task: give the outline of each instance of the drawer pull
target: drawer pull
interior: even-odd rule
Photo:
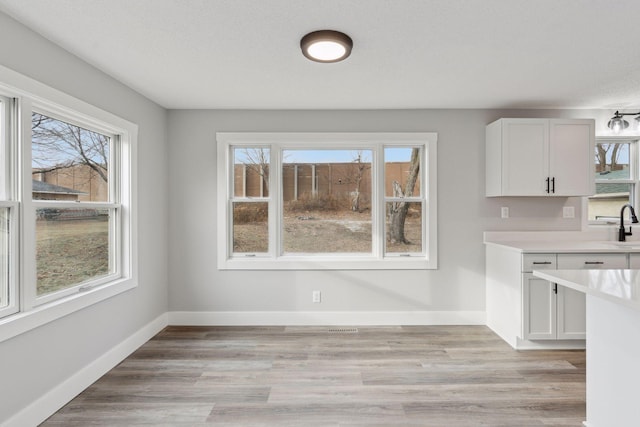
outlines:
[[[535,261],[534,260],[533,265],[549,265],[553,263],[549,261],[547,261],[539,262]]]
[[[605,262],[599,261],[585,261],[585,265],[603,265],[604,263]]]

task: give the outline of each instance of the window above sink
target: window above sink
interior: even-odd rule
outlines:
[[[623,205],[629,203],[635,206],[640,199],[638,192],[640,188],[640,175],[638,165],[639,152],[638,147],[638,137],[596,137],[594,160],[594,168],[596,187],[596,194],[587,198],[588,222],[593,225],[612,224],[619,224],[620,210]]]

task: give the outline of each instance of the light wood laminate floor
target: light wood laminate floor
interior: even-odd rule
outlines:
[[[150,425],[155,426],[235,426],[252,427],[275,426],[348,427],[401,426],[580,426],[585,417],[585,351],[515,351],[484,326],[394,326],[389,327],[359,327],[357,331],[334,331],[329,327],[168,327],[47,420],[43,426],[80,426],[95,425],[118,426]]]

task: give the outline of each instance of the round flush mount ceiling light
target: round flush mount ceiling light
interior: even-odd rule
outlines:
[[[345,59],[350,55],[353,45],[352,39],[347,35],[341,32],[330,30],[321,30],[308,33],[301,39],[300,44],[304,56],[313,61],[328,63],[341,61]]]

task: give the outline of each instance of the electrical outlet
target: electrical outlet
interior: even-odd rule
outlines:
[[[315,303],[321,303],[321,291],[312,291],[312,302]]]
[[[504,218],[509,218],[509,207],[502,207],[501,210],[501,217]]]
[[[562,217],[565,218],[575,218],[576,216],[576,208],[575,208],[572,206],[566,206],[562,208]]]
[[[563,207],[563,218],[575,218],[575,208],[572,206],[565,206],[567,207]]]

